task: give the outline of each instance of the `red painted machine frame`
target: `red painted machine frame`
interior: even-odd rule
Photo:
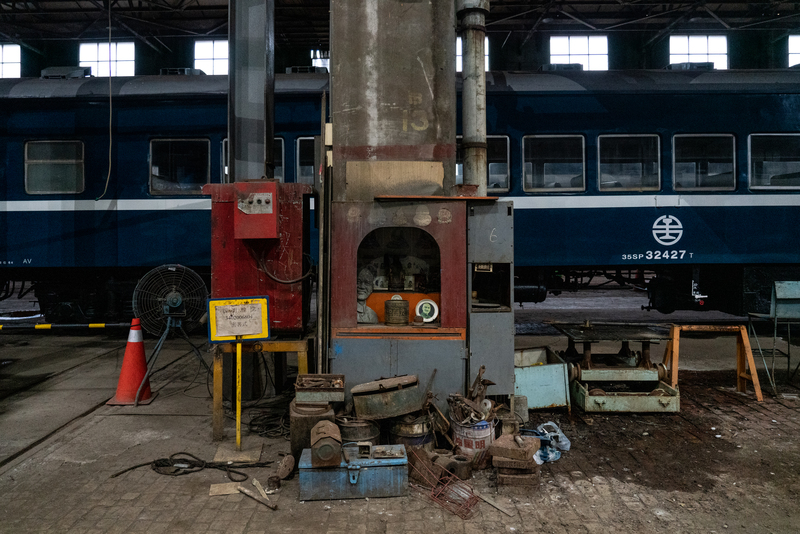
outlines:
[[[310,224],[309,201],[312,190],[309,185],[268,181],[254,181],[225,184],[209,184],[203,187],[204,194],[211,195],[212,203],[211,224],[211,298],[236,298],[257,295],[270,296],[270,328],[273,333],[303,333],[308,322],[312,276],[292,283],[282,283],[275,280],[294,281],[302,278],[310,270],[309,242]],[[272,193],[273,214],[244,215],[237,212],[239,199],[258,193]],[[278,237],[235,239],[236,235],[258,235],[259,224],[264,226],[264,235]]]
[[[331,291],[331,324],[334,337],[356,331],[366,335],[370,331],[391,337],[409,335],[437,338],[446,333],[456,338],[463,338],[467,323],[466,236],[467,203],[463,200],[444,197],[392,197],[373,202],[333,202],[331,222],[333,239],[332,246]],[[440,302],[440,321],[437,328],[391,327],[380,325],[358,325],[356,309],[357,257],[359,247],[365,237],[374,230],[385,227],[416,227],[431,235],[439,246],[441,275]],[[419,216],[421,207],[428,212],[426,216]]]

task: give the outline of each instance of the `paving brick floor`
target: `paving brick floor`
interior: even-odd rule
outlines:
[[[223,472],[211,469],[179,477],[159,475],[146,466],[111,479],[114,473],[131,466],[185,451],[211,461],[218,446],[210,440],[209,400],[201,394],[205,386],[186,390],[194,370],[159,387],[161,396],[150,406],[137,409],[104,407],[68,427],[0,470],[0,532],[119,533],[256,533],[265,532],[351,534],[384,533],[468,534],[488,532],[583,533],[626,533],[797,532],[800,527],[800,401],[766,396],[764,403],[734,391],[732,372],[681,373],[682,410],[678,415],[570,414],[563,410],[530,413],[535,424],[554,419],[572,441],[572,449],[558,461],[544,466],[538,488],[496,488],[491,471],[477,472],[472,482],[476,488],[514,510],[510,517],[481,502],[471,519],[463,520],[437,507],[423,491],[413,488],[402,498],[337,501],[299,502],[297,478],[287,481],[273,500],[280,508],[275,512],[241,495],[208,497],[209,484],[229,481]],[[265,438],[262,460],[277,460],[290,449],[287,440]],[[248,469],[248,474],[265,482],[272,468]]]

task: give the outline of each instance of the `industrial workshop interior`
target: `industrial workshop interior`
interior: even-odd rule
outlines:
[[[39,2],[0,1],[0,533],[427,533],[800,533],[800,3],[454,0],[46,0]]]

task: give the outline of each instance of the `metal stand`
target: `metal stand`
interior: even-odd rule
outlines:
[[[148,380],[160,352],[170,332],[174,331],[191,346],[196,357],[201,362],[208,372],[212,370],[202,357],[197,347],[192,344],[182,327],[181,320],[171,317],[167,317],[167,323],[164,331],[157,343],[147,362],[147,370],[137,391],[135,398],[134,406],[138,406],[139,398],[145,384]]]
[[[791,324],[798,321],[794,319],[776,317],[768,314],[748,313],[748,330],[750,334],[756,341],[756,345],[765,368],[769,382],[776,397],[778,396],[775,377],[775,361],[776,355],[782,355],[787,357],[787,383],[791,382],[800,367],[800,361],[793,371],[791,371]],[[759,320],[763,320],[772,322],[773,328],[772,349],[762,348],[754,324],[754,319]],[[787,351],[785,352],[777,348],[778,324],[785,324],[787,327]],[[766,353],[771,354],[771,365],[768,365],[765,358]]]

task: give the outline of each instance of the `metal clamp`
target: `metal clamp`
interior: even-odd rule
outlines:
[[[347,469],[349,474],[349,480],[351,484],[356,484],[358,481],[360,470],[360,466],[356,465],[349,465]]]

